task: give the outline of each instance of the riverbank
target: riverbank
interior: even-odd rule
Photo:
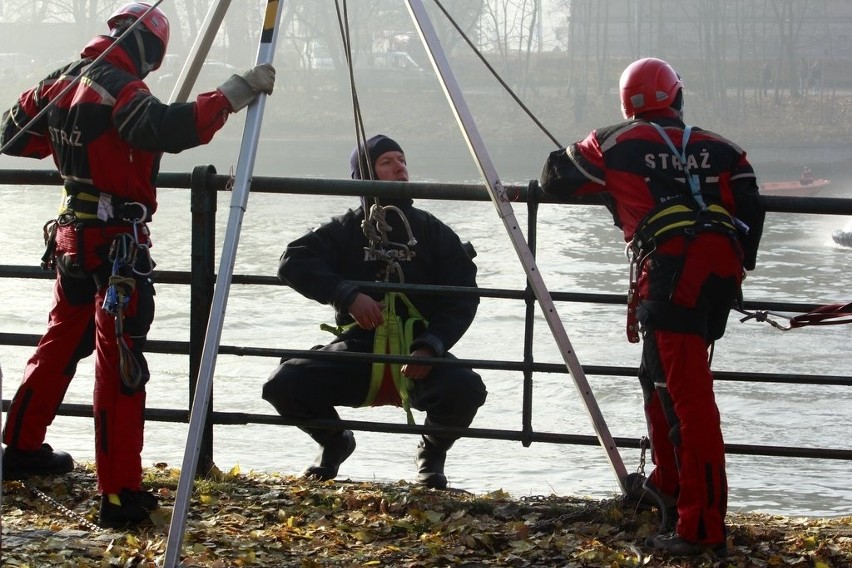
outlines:
[[[513,499],[500,490],[481,495],[464,492],[438,492],[407,483],[309,482],[297,477],[239,472],[235,469],[198,482],[189,511],[183,554],[186,567],[342,567],[387,566],[399,567],[476,566],[699,567],[804,566],[834,568],[852,565],[852,517],[828,519],[729,513],[729,555],[724,561],[708,556],[686,559],[653,553],[641,543],[658,529],[656,511],[640,511],[618,499],[596,500],[551,495]],[[94,527],[98,509],[96,482],[91,465],[79,467],[69,476],[37,478],[27,483],[5,482],[3,488],[3,566],[30,567],[53,566],[95,567],[106,566],[155,567],[162,561],[179,472],[163,464],[146,470],[145,486],[159,496],[162,506],[148,526],[121,533]]]

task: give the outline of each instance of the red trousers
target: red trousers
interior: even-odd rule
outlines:
[[[52,423],[80,360],[95,352],[95,380],[93,402],[97,477],[100,493],[119,493],[122,489],[141,490],[142,458],[145,400],[144,386],[149,374],[142,350],[154,315],[154,287],[150,276],[134,275],[135,285],[124,312],[123,339],[142,371],[143,381],[135,388],[129,388],[122,381],[119,370],[120,358],[114,317],[102,309],[111,267],[106,256],[115,234],[130,232],[130,226],[97,226],[84,229],[69,225],[59,228],[56,253],[80,270],[58,269],[47,330],[27,364],[22,382],[12,400],[3,434],[3,440],[7,445],[23,450],[36,450],[44,442],[48,425]],[[81,245],[84,254],[77,254]]]
[[[708,356],[708,346],[723,335],[729,312],[737,297],[743,272],[739,245],[728,235],[717,233],[702,233],[689,237],[676,237],[661,244],[646,262],[639,280],[640,316],[643,326],[643,352],[639,375],[645,398],[645,410],[655,467],[649,478],[663,492],[677,497],[678,520],[676,530],[678,535],[692,542],[715,544],[724,542],[726,533],[724,523],[727,507],[727,486],[724,445]]]

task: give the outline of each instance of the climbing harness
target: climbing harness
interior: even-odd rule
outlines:
[[[136,219],[141,222],[147,221],[148,209],[144,204],[126,199],[106,192],[94,189],[88,184],[66,181],[63,190],[62,203],[59,210],[59,218],[69,220],[84,221],[94,221],[98,220],[107,223],[117,221],[132,221]]]
[[[414,254],[410,249],[417,241],[403,212],[394,205],[382,206],[375,202],[366,212],[361,227],[369,245],[364,248],[366,258],[382,261],[387,265],[384,277],[386,282],[390,281],[392,276],[400,283],[404,283],[404,274],[399,263],[399,258],[413,258]],[[375,328],[373,353],[379,355],[408,355],[410,347],[415,337],[415,329],[418,325],[427,326],[427,321],[403,292],[386,292],[382,304],[383,323]],[[409,392],[412,386],[412,380],[402,375],[400,365],[374,361],[372,365],[370,387],[361,407],[372,406],[383,387],[387,370],[399,395],[400,404],[406,413],[408,425],[416,424],[410,406]],[[392,229],[386,218],[386,212],[397,213],[407,233],[407,243],[392,242],[386,234]],[[338,335],[358,324],[354,322],[345,326],[332,326],[323,323],[320,328]],[[407,313],[405,317],[397,313],[397,300],[404,303]]]
[[[627,298],[627,314],[626,333],[629,342],[636,343],[640,342],[638,312],[639,299],[638,290],[638,280],[645,262],[654,251],[659,243],[671,237],[682,235],[691,235],[708,231],[720,232],[732,235],[737,234],[737,222],[724,207],[716,204],[707,205],[702,196],[699,176],[690,173],[686,148],[693,127],[687,125],[683,131],[682,144],[683,150],[679,151],[663,128],[654,122],[648,123],[655,128],[679,161],[684,172],[690,195],[668,200],[647,214],[635,231],[633,237],[624,250],[629,264],[629,280]]]
[[[416,309],[404,293],[396,292],[389,292],[385,294],[383,316],[385,322],[375,329],[374,354],[407,355],[414,338],[415,325],[419,324],[428,325],[428,323]],[[389,369],[409,425],[416,424],[411,411],[409,393],[413,385],[412,380],[402,375],[400,365],[374,362],[372,368],[370,388],[362,406],[370,406],[374,402],[384,380],[386,367]],[[408,317],[404,318],[396,313],[396,302],[397,298],[404,302],[408,311]]]
[[[403,292],[386,292],[382,303],[384,307],[382,311],[383,323],[375,328],[374,335],[373,354],[382,355],[408,355],[410,347],[415,338],[417,325],[428,326],[428,322]],[[411,410],[409,393],[413,385],[412,380],[402,375],[400,364],[373,362],[371,368],[371,379],[367,394],[360,407],[368,407],[373,405],[384,384],[387,368],[400,399],[400,405],[406,413],[408,425],[416,424]],[[344,332],[358,325],[355,321],[344,326],[333,326],[321,323],[320,328],[339,336]],[[397,300],[403,301],[407,310],[407,317],[400,316],[396,310]]]
[[[852,303],[845,304],[833,304],[821,306],[810,312],[789,318],[783,315],[769,311],[748,311],[737,305],[735,310],[745,315],[739,322],[743,323],[752,319],[759,322],[765,322],[782,331],[786,331],[811,325],[835,325],[852,323]],[[769,316],[788,320],[789,324],[785,326],[770,318]]]
[[[710,231],[736,235],[736,223],[726,209],[720,205],[712,204],[702,210],[697,210],[687,197],[675,199],[670,200],[653,210],[644,218],[637,228],[628,246],[639,256],[646,255],[653,251],[659,243],[671,237],[682,235],[691,235]]]
[[[381,206],[376,199],[362,221],[362,230],[368,242],[365,252],[367,257],[386,262],[385,282],[389,282],[393,274],[399,283],[404,283],[404,274],[399,263],[400,258],[412,258],[413,254],[409,248],[417,244],[408,220],[399,208],[393,205]],[[383,313],[384,323],[375,328],[374,343],[374,354],[408,355],[410,346],[414,339],[414,325],[418,322],[429,325],[403,292],[389,292],[385,294]],[[411,380],[402,375],[400,365],[375,362],[372,366],[370,389],[363,405],[368,406],[373,403],[384,381],[385,369],[389,370],[395,387],[400,396],[401,406],[405,410],[408,424],[412,426],[415,422],[410,408],[409,391],[412,385]],[[397,213],[405,228],[407,239],[406,243],[390,241],[388,234],[392,229],[386,218],[387,212]],[[404,319],[396,313],[396,299],[401,299],[405,303],[409,316]]]
[[[690,173],[685,149],[692,127],[688,126],[684,129],[682,143],[683,151],[678,151],[671,139],[660,125],[649,121],[679,159],[690,188],[691,196],[700,209],[696,218],[694,210],[682,203],[671,205],[668,201],[665,208],[657,212],[652,212],[641,224],[628,248],[635,254],[628,254],[628,258],[631,263],[631,286],[628,296],[628,336],[631,342],[635,336],[631,334],[630,308],[631,300],[635,303],[634,272],[640,270],[644,258],[640,253],[671,232],[678,234],[714,230],[736,235],[738,231],[748,231],[741,221],[729,214],[723,207],[713,204],[707,206],[701,195],[699,177]],[[822,306],[810,312],[789,318],[769,311],[748,312],[738,305],[733,308],[746,316],[739,321],[743,322],[753,319],[760,322],[765,322],[782,331],[813,325],[834,325],[852,323],[852,303]],[[785,326],[768,316],[787,319],[789,324]]]
[[[710,231],[736,236],[735,222],[729,213],[720,205],[712,204],[702,210],[697,208],[690,197],[683,197],[670,200],[653,210],[644,218],[635,231],[632,240],[625,246],[625,253],[629,266],[629,280],[627,298],[627,317],[626,334],[629,342],[636,343],[640,341],[639,333],[638,310],[639,305],[638,280],[646,261],[661,242],[675,236],[688,236]]]
[[[141,218],[124,219],[132,223],[133,234],[121,233],[115,236],[111,245],[108,257],[112,264],[112,268],[102,306],[103,310],[114,317],[116,338],[119,351],[119,372],[123,384],[130,389],[137,390],[142,384],[146,375],[124,337],[124,312],[136,287],[136,275],[148,276],[153,270],[148,244],[139,242],[139,226],[147,216],[147,210],[143,204],[134,203],[142,208]]]

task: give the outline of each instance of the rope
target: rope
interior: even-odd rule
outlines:
[[[529,109],[502,78],[486,59],[483,54],[479,51],[454,19],[450,15],[439,0],[435,0],[435,3],[446,16],[448,20],[459,33],[463,39],[506,91],[515,101],[519,106],[552,142],[554,142],[559,149],[564,147],[548,130]]]
[[[353,110],[353,119],[355,127],[356,147],[361,148],[366,147],[366,129],[365,129],[354,77],[354,71],[351,48],[351,40],[349,32],[350,29],[348,15],[348,3],[344,0],[342,12],[339,0],[335,0],[335,6],[337,14],[339,28],[344,47],[344,53],[348,71]],[[371,179],[374,177],[370,160],[366,160],[367,168],[367,179]],[[361,172],[361,178],[365,177],[363,172]],[[366,211],[366,203],[364,203],[364,208]],[[359,166],[361,162],[359,159]]]
[[[369,244],[365,248],[373,257],[386,263],[385,280],[389,282],[393,277],[400,283],[404,283],[404,274],[398,261],[399,255],[392,252],[401,250],[404,257],[410,257],[410,247],[417,244],[407,217],[399,208],[393,205],[381,206],[377,197],[372,199],[373,203],[368,209],[366,197],[362,197],[362,206],[364,213],[361,229]],[[398,317],[395,310],[396,297],[400,297],[407,303],[410,319],[423,319],[404,294],[390,292],[385,295],[384,310],[384,323],[375,330],[374,353],[388,353],[400,356],[412,340],[405,332],[410,330]],[[350,39],[347,1],[343,0],[342,11],[339,0],[335,0],[339,28],[344,47],[352,100],[356,140],[356,148],[366,148],[367,138],[355,82]],[[365,402],[366,406],[371,404],[383,380],[386,366],[390,368],[392,377],[409,425],[415,423],[411,410],[409,394],[410,380],[401,375],[400,366],[381,363],[372,363],[371,390]],[[386,218],[388,212],[396,212],[405,227],[407,243],[391,242],[387,235],[392,229]],[[372,162],[367,155],[367,160],[358,160],[359,168],[362,163],[366,164],[367,172],[360,171],[361,178],[375,179]],[[329,325],[323,329],[331,329]]]
[[[808,325],[832,325],[852,323],[852,302],[845,304],[835,304],[822,306],[811,312],[790,318],[791,327],[802,327]],[[830,321],[835,319],[840,321]]]
[[[136,287],[136,280],[132,273],[140,273],[134,269],[140,247],[137,241],[137,234],[136,221],[134,221],[134,234],[117,234],[110,247],[109,258],[113,265],[104,299],[102,309],[114,317],[116,339],[119,352],[119,374],[124,385],[133,390],[137,390],[143,382],[145,374],[138,360],[124,337],[124,312]],[[131,275],[127,274],[130,269]]]
[[[783,315],[767,311],[758,311],[750,312],[740,308],[734,308],[747,317],[740,319],[741,324],[752,319],[758,322],[765,322],[780,330],[785,331],[810,325],[835,325],[852,323],[852,303],[845,304],[834,304],[822,306],[810,312],[789,318]],[[772,320],[769,316],[785,319],[790,323],[786,326]]]

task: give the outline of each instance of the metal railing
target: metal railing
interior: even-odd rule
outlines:
[[[193,399],[216,277],[214,267],[217,193],[228,189],[229,176],[217,174],[212,166],[199,166],[190,173],[160,173],[157,186],[191,190],[192,229],[192,257],[190,271],[155,271],[156,282],[191,286],[190,341],[147,341],[146,352],[189,356],[189,401]],[[466,294],[522,301],[526,304],[523,360],[517,361],[482,359],[425,359],[421,363],[520,372],[524,376],[522,429],[456,428],[343,420],[344,428],[389,433],[443,433],[475,438],[521,441],[526,446],[534,442],[585,445],[598,445],[596,436],[536,431],[532,428],[532,378],[534,373],[568,373],[564,364],[534,362],[532,354],[532,330],[536,308],[534,295],[530,289],[471,288],[365,282],[358,285],[378,291],[415,291],[419,294]],[[253,177],[250,191],[264,193],[386,197],[424,199],[490,201],[486,188],[478,185],[411,182],[386,182],[270,177]],[[211,406],[200,453],[199,472],[207,473],[213,465],[213,425],[270,424],[340,428],[340,422],[294,420],[271,415],[211,410]],[[408,362],[410,357],[400,356],[269,348],[241,345],[220,345],[218,354],[235,356],[324,358],[357,361]],[[764,196],[767,211],[802,214],[852,215],[852,199]],[[715,380],[852,387],[852,376],[714,371]],[[726,444],[726,452],[733,454],[852,460],[852,450],[740,444]],[[540,192],[536,181],[526,186],[506,186],[507,194],[526,205],[528,213],[528,238],[531,250],[535,251],[538,204],[551,202]],[[0,185],[61,185],[62,181],[56,171],[0,170]],[[625,295],[552,291],[553,301],[625,305]],[[746,301],[744,309],[807,313],[821,306],[813,304],[761,301]],[[33,266],[0,265],[0,278],[53,279],[54,275]],[[190,408],[185,409],[147,408],[146,420],[188,423]],[[583,365],[586,374],[635,378],[639,371],[636,367]],[[232,283],[240,285],[280,286],[276,277],[247,274],[233,274]],[[0,332],[0,345],[36,346],[39,335]],[[58,415],[92,417],[92,406],[85,404],[61,404]],[[641,448],[640,438],[614,438],[619,448]],[[11,402],[3,399],[4,411]]]

